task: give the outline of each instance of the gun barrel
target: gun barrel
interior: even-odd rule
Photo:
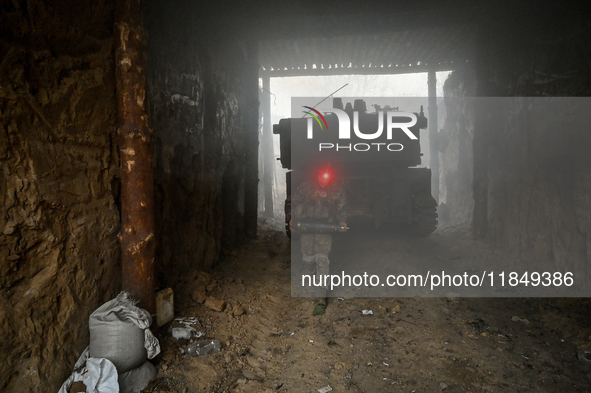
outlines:
[[[316,234],[325,233],[331,233],[340,232],[349,229],[348,227],[342,227],[341,225],[324,223],[299,221],[294,224],[296,225],[292,225],[292,230],[296,232],[303,233],[318,233]]]

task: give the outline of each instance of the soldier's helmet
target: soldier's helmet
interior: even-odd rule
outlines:
[[[317,182],[320,187],[323,188],[327,187],[333,181],[334,175],[328,168],[324,168],[324,169],[318,172],[317,178]]]

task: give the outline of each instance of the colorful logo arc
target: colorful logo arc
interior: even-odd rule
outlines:
[[[317,110],[311,107],[307,106],[302,106],[305,108],[309,109],[310,111],[304,111],[302,112],[308,114],[311,116],[317,121],[321,128],[322,129],[323,129],[323,125],[322,124],[316,115],[313,114],[316,113],[322,120],[326,126],[327,131],[328,130],[328,126],[326,121],[323,115]],[[313,113],[309,112],[312,111],[315,113]]]

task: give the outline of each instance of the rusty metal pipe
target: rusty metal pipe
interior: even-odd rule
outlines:
[[[119,236],[122,252],[122,289],[128,291],[141,307],[151,313],[155,313],[155,284],[154,271],[155,249],[154,194],[152,159],[152,148],[153,135],[148,123],[148,117],[146,111],[146,59],[147,37],[143,22],[145,0],[118,0],[116,5],[114,50],[115,54],[118,119],[118,138],[120,158],[121,193],[121,232]]]

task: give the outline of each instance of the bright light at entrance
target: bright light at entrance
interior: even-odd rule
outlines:
[[[325,76],[312,76],[272,78],[270,82],[272,119],[276,120],[290,117],[291,103],[291,97],[324,97],[328,96],[338,89],[343,88],[334,95],[338,97],[427,97],[427,73],[418,73],[414,74],[384,75],[347,75]],[[451,71],[436,72],[437,84],[437,97],[443,97],[443,85]]]

